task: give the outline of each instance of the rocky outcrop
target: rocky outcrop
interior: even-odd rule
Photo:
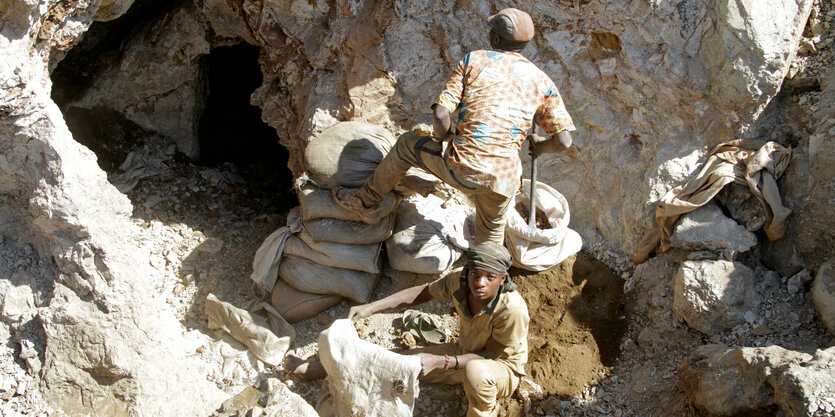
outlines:
[[[99,413],[103,415],[199,415],[214,409],[227,395],[206,380],[203,365],[189,356],[182,330],[170,310],[153,288],[156,277],[138,240],[136,226],[130,222],[131,203],[108,182],[104,172],[99,169],[92,152],[75,142],[59,110],[49,96],[48,60],[69,47],[89,25],[96,6],[86,2],[52,2],[45,4],[15,1],[1,5],[2,25],[0,71],[0,129],[3,151],[0,157],[0,204],[10,208],[18,236],[29,236],[41,257],[53,260],[58,271],[51,296],[37,314],[45,337],[43,380],[44,395],[54,407],[73,413]],[[176,387],[188,387],[192,400],[180,403],[183,408],[175,411],[169,407],[183,397]]]
[[[796,416],[828,416],[835,412],[835,402],[831,394],[835,388],[832,374],[835,370],[835,348],[816,351],[814,355],[790,351],[777,346],[758,348],[731,348],[721,345],[706,345],[698,348],[679,366],[679,377],[691,402],[697,407],[716,415],[727,416],[751,413],[767,413],[779,409],[781,415]]]
[[[718,332],[730,330],[737,325],[745,322],[745,315],[755,311],[760,302],[757,296],[753,271],[740,263],[718,260],[720,261],[684,261],[676,274],[673,285],[674,293],[673,310],[678,317],[686,321],[690,327],[709,335]]]
[[[813,303],[823,323],[831,334],[835,336],[835,260],[830,260],[819,269],[814,279],[811,293]]]
[[[728,1],[708,3],[695,0],[675,4],[638,2],[621,5],[589,3],[576,8],[543,2],[532,7],[539,34],[524,52],[556,81],[578,126],[575,156],[544,156],[541,180],[561,190],[576,213],[573,226],[587,240],[610,242],[613,247],[628,254],[651,221],[652,202],[691,173],[708,146],[742,135],[778,90],[794,53],[812,2],[807,0],[744,4]],[[262,119],[277,130],[279,140],[291,151],[290,169],[297,175],[302,168],[300,152],[308,140],[337,121],[359,119],[380,125],[398,134],[430,119],[428,108],[455,62],[471,48],[487,48],[485,19],[497,6],[486,3],[459,2],[454,4],[398,3],[393,7],[377,7],[373,2],[345,3],[281,4],[248,0],[235,7],[211,0],[193,4],[186,2],[160,21],[141,26],[126,40],[121,54],[101,58],[113,61],[82,97],[67,105],[88,108],[101,104],[120,111],[133,121],[173,138],[187,155],[197,151],[192,135],[202,96],[198,59],[214,47],[243,41],[261,46],[261,68],[265,80],[250,99],[262,109]]]

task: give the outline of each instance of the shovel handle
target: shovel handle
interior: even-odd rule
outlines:
[[[529,227],[535,227],[536,223],[536,193],[537,171],[537,167],[536,160],[537,156],[534,152],[531,155],[531,163],[530,186],[530,211],[528,223]]]

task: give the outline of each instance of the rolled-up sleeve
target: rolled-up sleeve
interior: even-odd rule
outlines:
[[[446,108],[450,113],[455,112],[463,96],[464,86],[464,76],[469,59],[469,55],[458,62],[452,73],[448,79],[443,90],[434,103],[438,104]]]
[[[544,129],[550,137],[564,130],[571,131],[576,130],[572,120],[555,85],[551,83],[546,90],[544,103],[537,109],[534,118],[535,123]]]

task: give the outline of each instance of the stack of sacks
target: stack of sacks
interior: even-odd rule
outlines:
[[[342,209],[333,200],[331,190],[334,186],[359,187],[374,170],[396,141],[386,130],[363,122],[343,122],[328,128],[310,142],[305,151],[306,176],[299,183],[297,193],[300,204],[288,214],[287,224],[268,237],[256,254],[252,279],[264,289],[271,292],[271,304],[290,322],[295,322],[312,316],[339,303],[345,297],[359,303],[366,303],[382,272],[381,252],[382,244],[391,234],[399,198],[397,193],[389,193],[380,206],[381,221],[371,224],[362,223],[356,214]]]

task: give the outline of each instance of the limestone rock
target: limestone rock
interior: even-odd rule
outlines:
[[[716,250],[729,249],[739,252],[746,252],[757,244],[756,236],[734,221],[723,214],[722,210],[716,204],[709,204],[698,209],[683,215],[676,224],[672,238],[671,244],[675,247],[692,250]]]
[[[729,330],[745,321],[744,316],[747,311],[755,310],[759,303],[754,284],[754,272],[741,263],[719,260],[717,261],[683,261],[676,274],[673,286],[674,291],[673,310],[678,317],[687,322],[690,327],[708,335],[718,332]]]
[[[413,356],[401,355],[360,339],[352,322],[346,319],[339,319],[319,335],[319,357],[328,374],[329,389],[337,416],[360,415],[371,417],[386,417],[411,416],[414,409],[415,399],[419,393],[418,376],[421,370],[420,358]]]
[[[835,411],[835,400],[831,395],[835,386],[835,381],[831,376],[835,368],[835,348],[819,350],[813,355],[787,350],[778,346],[759,348],[731,348],[721,345],[705,345],[696,349],[678,368],[678,374],[688,397],[695,406],[716,415],[734,415],[764,412],[776,406],[781,410],[781,414],[795,416],[826,416]]]
[[[835,260],[830,260],[819,269],[813,282],[812,293],[812,297],[813,303],[822,321],[830,333],[835,335]]]

